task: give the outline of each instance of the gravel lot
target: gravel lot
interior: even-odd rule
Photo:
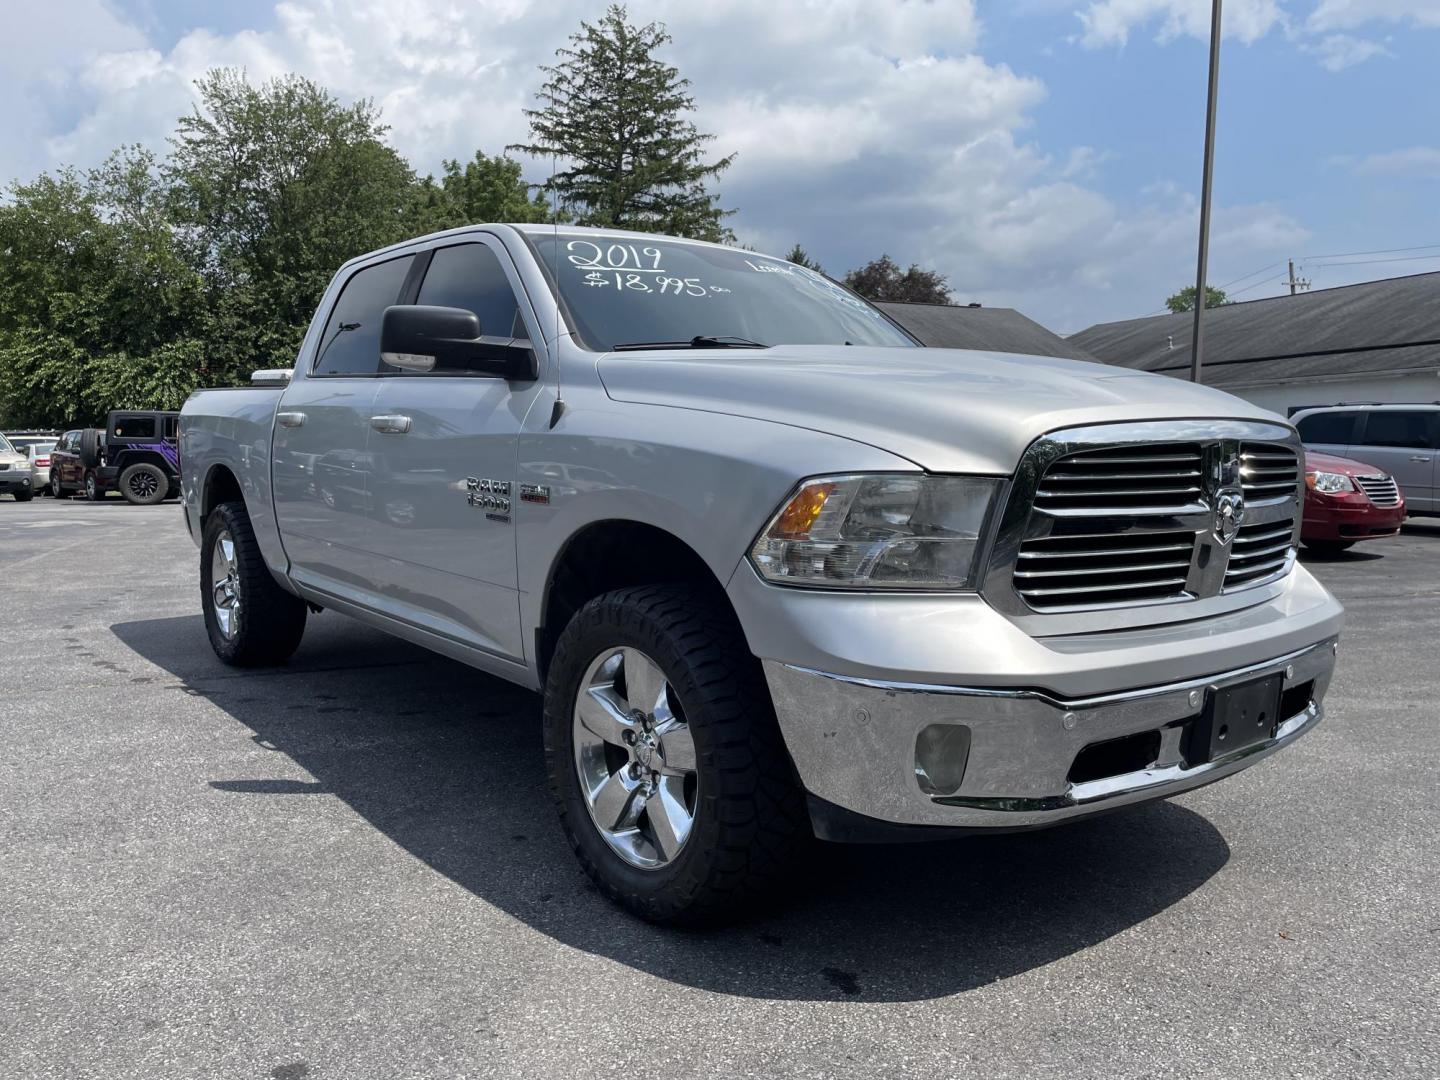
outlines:
[[[1440,847],[1437,843],[1440,529],[1421,527],[1311,567],[1348,605],[1349,619],[1326,723],[1290,750],[1240,776],[1177,799],[1046,832],[901,847],[829,849],[809,886],[772,918],[714,934],[658,931],[618,913],[591,890],[564,845],[542,784],[536,697],[328,613],[316,618],[289,668],[240,674],[214,660],[199,617],[198,558],[176,507],[0,500],[0,738],[0,1076],[140,1078],[683,1077],[1440,1077]]]

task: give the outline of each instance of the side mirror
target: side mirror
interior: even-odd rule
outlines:
[[[532,380],[538,377],[538,365],[535,353],[529,341],[515,338],[482,336],[479,319],[473,312],[458,308],[418,305],[397,305],[385,309],[381,330],[381,359],[387,364],[412,372],[460,372],[511,379]]]

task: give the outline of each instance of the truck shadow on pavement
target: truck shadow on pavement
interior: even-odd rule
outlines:
[[[723,994],[790,1000],[912,1001],[949,995],[1033,969],[1135,928],[1196,890],[1227,862],[1230,848],[1208,820],[1174,803],[1153,804],[1053,830],[899,846],[851,847],[824,845],[806,881],[773,913],[718,932],[679,932],[648,926],[611,907],[579,869],[559,829],[543,775],[538,696],[327,612],[312,621],[300,651],[286,668],[244,672],[226,668],[212,656],[199,615],[121,623],[110,628],[128,648],[175,678],[156,678],[156,693],[204,697],[245,728],[236,735],[291,758],[315,780],[215,777],[201,797],[280,798],[316,793],[332,794],[405,850],[476,896],[561,943],[675,982]],[[1160,951],[1180,951],[1184,943],[1156,943]]]

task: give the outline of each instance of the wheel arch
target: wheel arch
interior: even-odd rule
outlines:
[[[200,516],[199,523],[202,530],[209,515],[218,504],[229,501],[244,501],[243,491],[236,475],[227,465],[214,463],[206,473],[201,491]]]
[[[699,586],[734,614],[723,584],[696,549],[676,534],[649,522],[625,518],[610,518],[590,522],[576,530],[560,547],[546,577],[539,624],[534,631],[537,669],[542,685],[559,638],[572,616],[591,599],[614,590],[638,585],[680,583]]]

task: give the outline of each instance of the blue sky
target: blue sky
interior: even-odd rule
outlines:
[[[741,240],[781,253],[798,240],[836,274],[883,252],[946,272],[960,300],[1016,307],[1065,333],[1099,321],[1151,313],[1193,276],[1209,0],[752,0],[634,0],[632,18],[665,20],[676,38],[667,56],[693,79],[698,124],[717,135],[717,152],[740,151],[721,191]],[[19,105],[0,118],[0,176],[25,178],[62,163],[90,166],[121,141],[161,148],[176,116],[190,107],[190,82],[211,65],[243,66],[257,80],[292,70],[318,79],[343,98],[374,97],[392,126],[392,140],[420,171],[434,171],[442,158],[498,149],[525,134],[520,113],[540,81],[536,68],[583,18],[596,18],[604,5],[576,0],[289,0],[282,4],[181,0],[54,0],[13,13],[10,39],[0,43],[0,94]],[[1293,256],[1316,287],[1440,268],[1440,80],[1433,59],[1440,44],[1440,0],[1227,0],[1211,281],[1248,298],[1279,294],[1284,260]],[[1390,254],[1336,259],[1317,256],[1382,250]]]

